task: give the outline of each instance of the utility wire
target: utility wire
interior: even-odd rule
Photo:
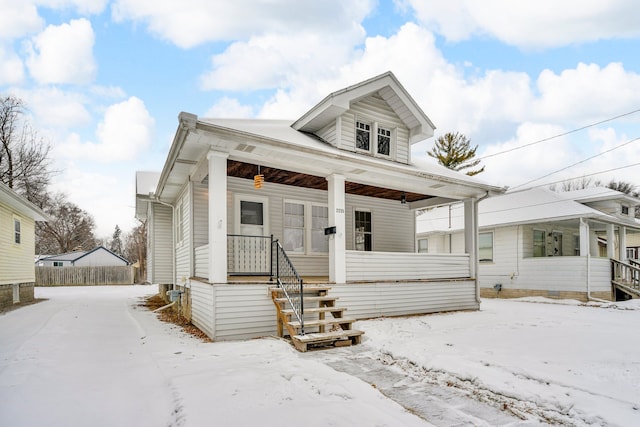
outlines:
[[[499,155],[514,151],[534,145],[567,135],[592,127],[618,119],[627,116],[640,112],[640,108],[608,119],[607,119],[578,128],[559,134],[536,141],[520,146],[509,149],[477,158],[479,160],[481,160]]]
[[[562,171],[566,170],[570,168],[579,164],[584,163],[595,158],[603,155],[623,147],[636,141],[640,140],[640,136],[635,138],[615,147],[608,150],[604,151],[582,160],[555,171],[547,174],[514,187],[512,189],[518,188],[550,176]]]

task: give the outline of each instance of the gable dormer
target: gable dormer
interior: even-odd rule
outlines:
[[[410,163],[411,145],[432,136],[435,128],[433,124],[390,71],[381,75],[333,93],[328,96],[295,122],[292,126],[296,130],[314,134],[331,145],[344,150],[406,164]]]

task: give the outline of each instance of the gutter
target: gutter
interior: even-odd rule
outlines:
[[[154,194],[152,198],[153,201],[165,206],[171,207],[172,211],[172,251],[171,249],[172,257],[172,290],[175,289],[175,283],[177,282],[176,277],[176,253],[175,249],[176,245],[176,225],[175,223],[176,219],[175,210],[175,206],[172,205],[166,202],[161,201],[158,197]]]

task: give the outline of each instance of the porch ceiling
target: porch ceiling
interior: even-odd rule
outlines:
[[[260,166],[260,173],[264,175],[265,182],[268,182],[299,187],[317,189],[326,191],[328,188],[328,183],[325,178],[266,166]],[[381,198],[400,201],[402,196],[402,191],[361,184],[347,181],[345,184],[345,190],[347,194]],[[258,165],[232,160],[227,160],[227,175],[229,176],[253,180],[254,176],[258,173]],[[409,192],[405,192],[406,202],[412,202],[429,199],[434,196]]]

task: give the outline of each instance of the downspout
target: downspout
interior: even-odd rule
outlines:
[[[176,219],[175,210],[175,206],[168,203],[161,201],[154,193],[153,200],[162,205],[170,207],[172,210],[172,271],[172,290],[175,290],[176,276],[176,255],[175,251],[176,233],[176,225],[175,223]]]

